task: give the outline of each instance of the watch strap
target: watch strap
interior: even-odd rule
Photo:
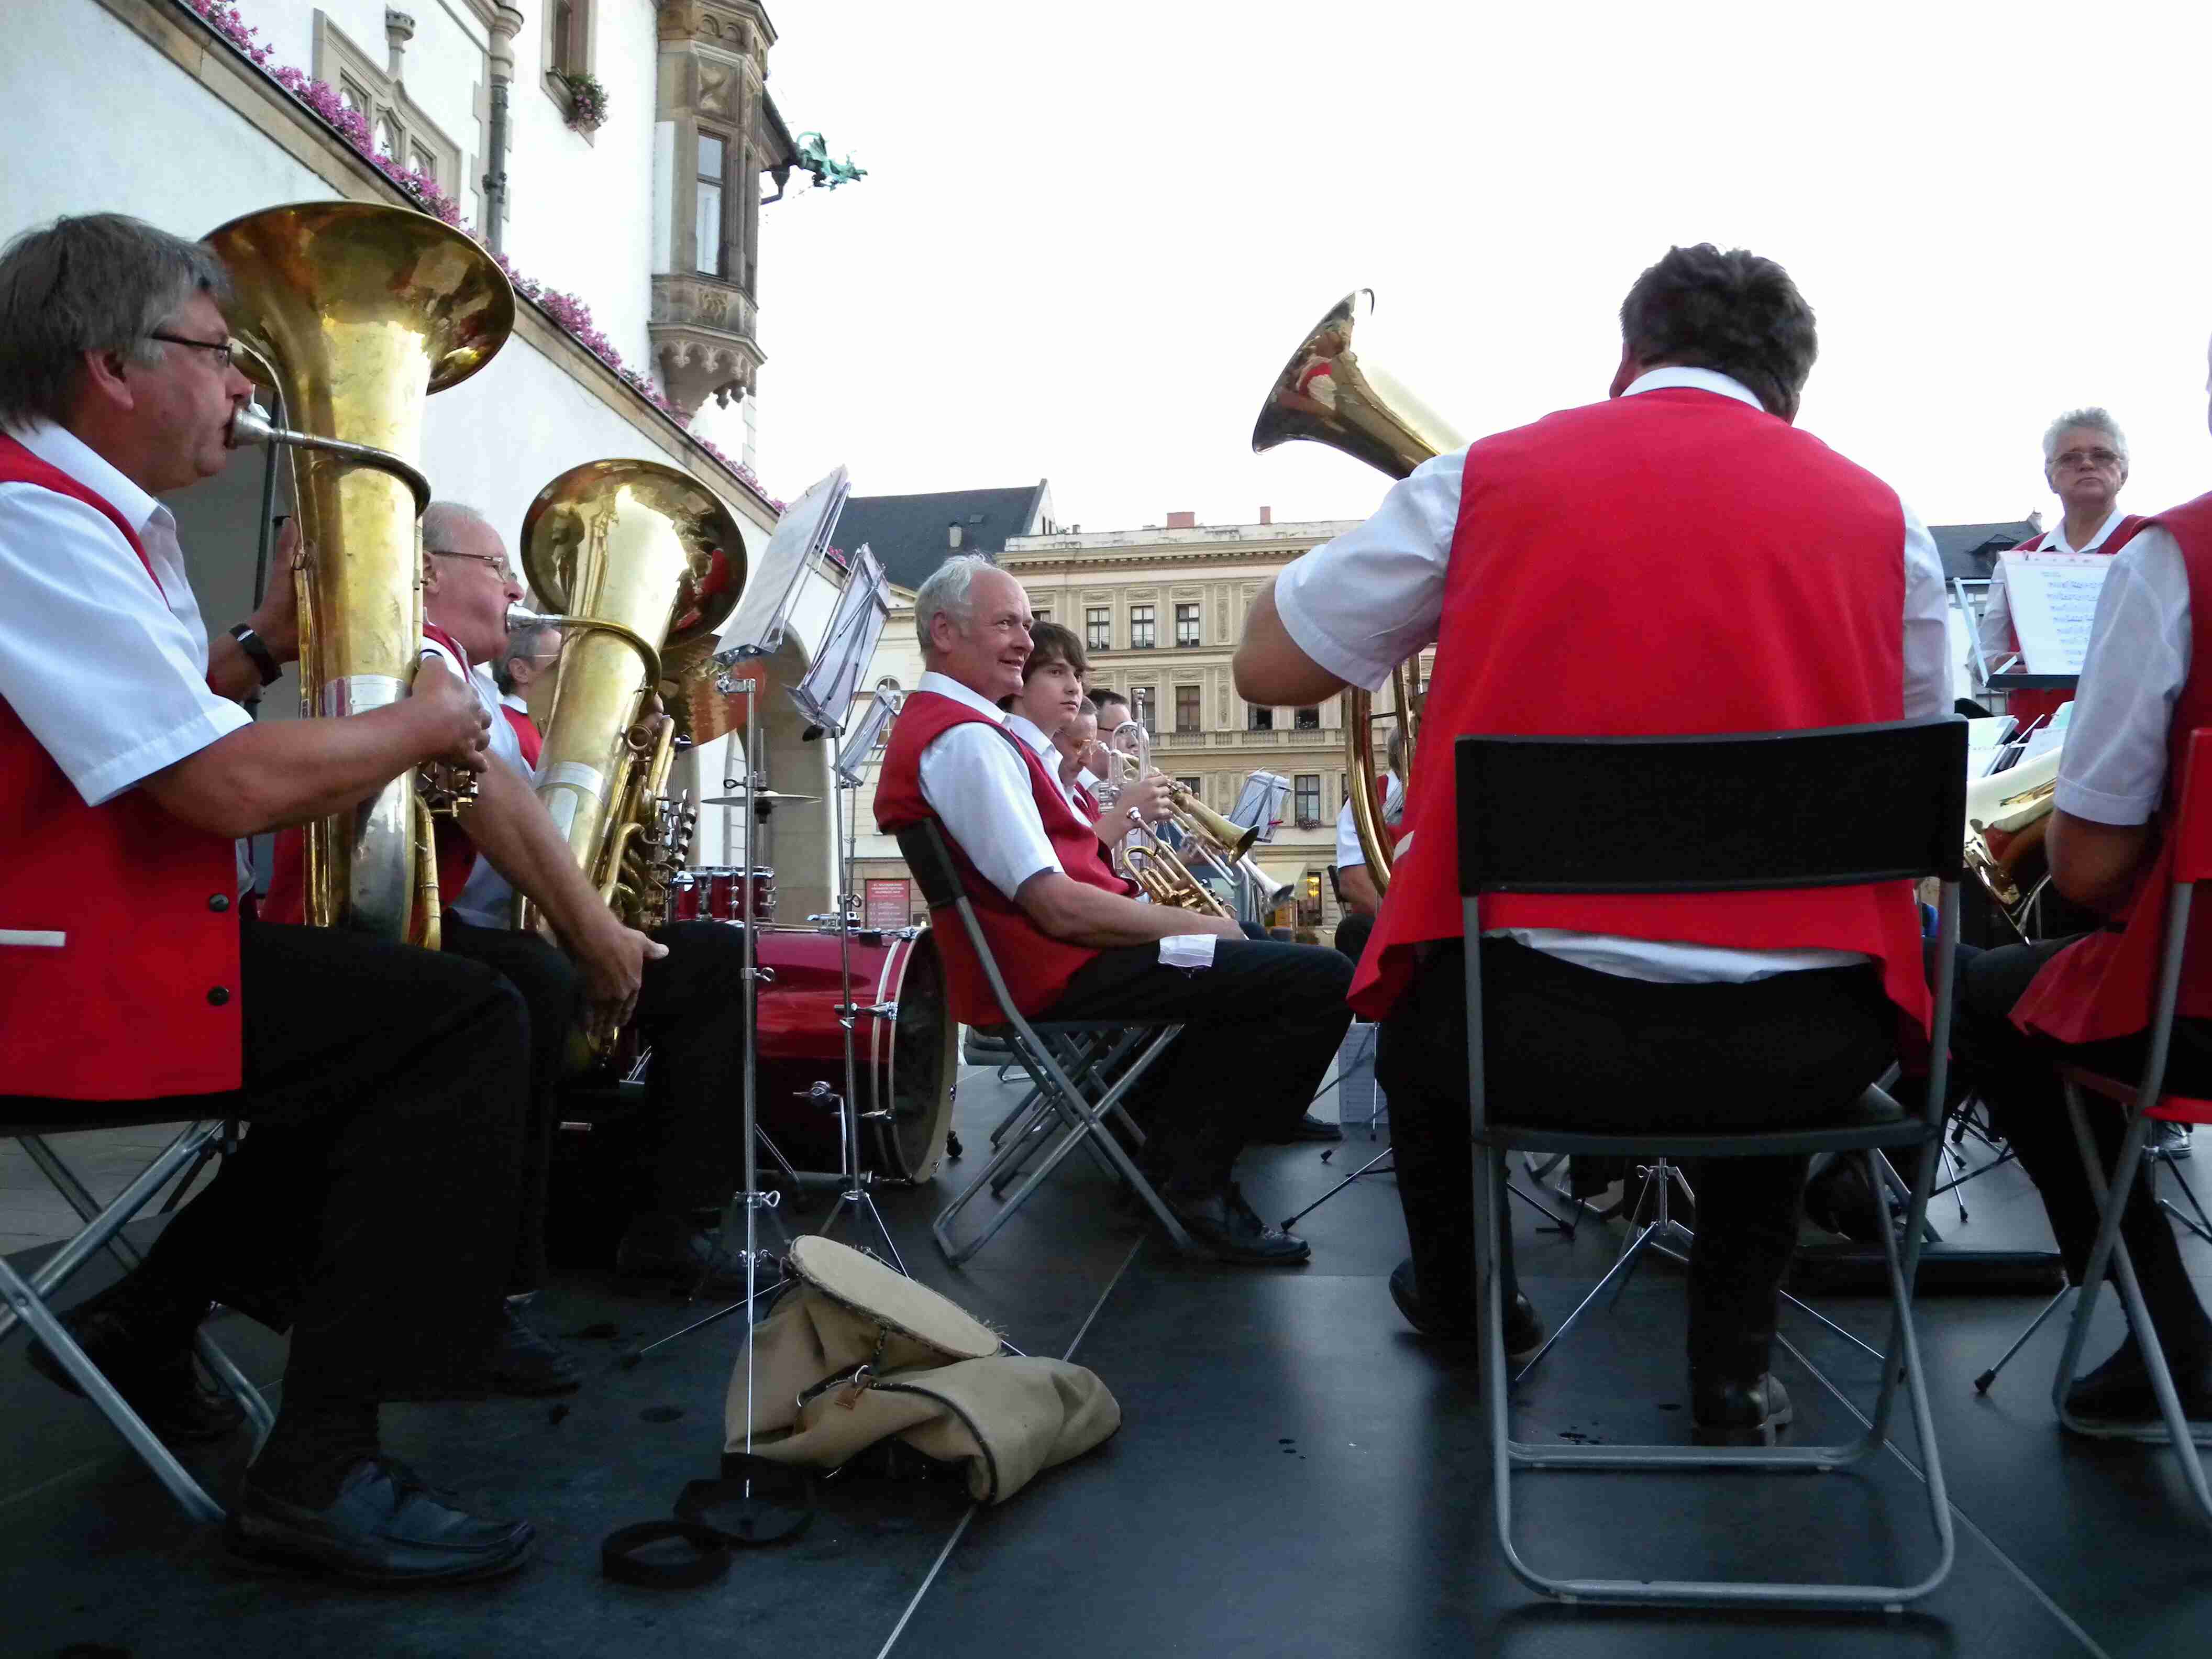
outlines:
[[[281,677],[282,670],[265,642],[250,625],[241,623],[234,625],[228,630],[256,667],[264,687],[274,684]]]

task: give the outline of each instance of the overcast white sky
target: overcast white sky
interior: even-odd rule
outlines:
[[[1479,4],[1126,0],[1101,7],[1014,0],[782,0],[769,88],[794,131],[819,129],[870,176],[834,193],[807,190],[763,210],[760,471],[785,496],[842,460],[864,495],[1050,481],[1060,519],[1093,530],[1139,526],[1187,507],[1208,522],[1363,516],[1386,487],[1379,474],[1311,445],[1248,453],[1258,400],[1304,331],[1346,289],[1371,286],[1379,309],[1363,346],[1472,437],[1602,396],[1618,354],[1617,304],[1637,274],[1674,241],[1745,246],[1784,263],[1819,314],[1821,345],[1800,424],[1888,479],[1931,523],[2056,514],[2039,469],[2041,428],[2062,408],[2102,402],[2127,429],[2135,459],[2125,504],[2147,512],[2212,487],[2203,385],[2211,315],[2203,90],[2212,33],[2202,5],[1989,3]]]

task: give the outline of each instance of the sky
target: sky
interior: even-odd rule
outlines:
[[[769,89],[793,131],[817,130],[869,175],[837,191],[801,190],[763,210],[758,471],[785,497],[842,461],[862,495],[1050,482],[1058,520],[1096,532],[1160,524],[1175,509],[1209,524],[1364,517],[1388,486],[1380,473],[1311,444],[1249,453],[1259,401],[1304,332],[1347,289],[1372,288],[1377,309],[1357,343],[1471,438],[1603,396],[1619,357],[1618,304],[1638,273],[1676,242],[1747,247],[1784,263],[1818,314],[1820,347],[1798,423],[1887,479],[1930,523],[2057,517],[2040,471],[2042,429],[2062,410],[2100,403],[2118,416],[2133,453],[2124,506],[2148,512],[2212,488],[2204,380],[2212,306],[2202,94],[2212,27],[2203,6],[2009,3],[1496,4],[1129,0],[1098,7],[994,0],[781,0]]]

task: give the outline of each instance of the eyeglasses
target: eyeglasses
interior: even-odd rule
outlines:
[[[2092,466],[2100,469],[2111,468],[2121,463],[2124,458],[2115,451],[2100,447],[2086,451],[2069,450],[2054,458],[2053,466],[2063,469],[2077,469]]]
[[[510,573],[505,558],[493,556],[472,554],[453,550],[429,550],[430,556],[459,559],[484,563],[495,571],[503,580],[507,579]]]
[[[161,331],[154,331],[145,337],[153,340],[186,346],[210,352],[213,355],[216,368],[220,371],[229,369],[233,362],[236,342],[228,337],[220,342],[204,341]]]

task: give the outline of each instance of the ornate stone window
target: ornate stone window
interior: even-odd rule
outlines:
[[[398,162],[431,178],[446,194],[459,197],[468,187],[460,147],[408,95],[402,81],[404,53],[416,30],[413,17],[396,9],[386,9],[387,63],[382,69],[324,12],[315,14],[314,76],[337,88],[342,100],[367,119],[378,146]]]

